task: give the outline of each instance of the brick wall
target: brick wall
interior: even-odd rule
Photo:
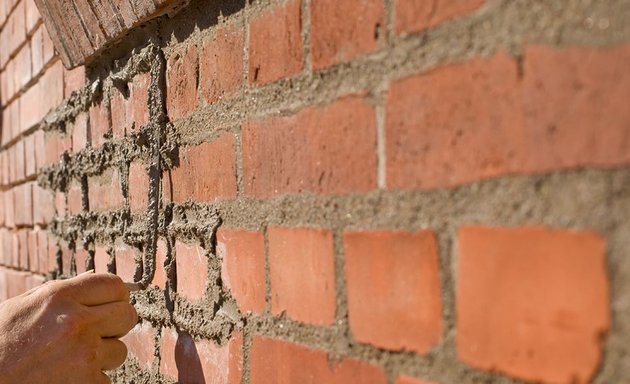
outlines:
[[[2,114],[0,164],[0,299],[14,296],[48,279],[67,277],[89,269],[116,273],[147,288],[131,295],[142,320],[127,338],[129,361],[111,375],[116,383],[374,383],[378,384],[567,383],[621,383],[630,381],[630,221],[630,76],[630,1],[372,0],[194,0],[174,18],[162,17],[134,31],[88,66],[65,71],[32,0],[7,0],[0,4],[0,75]]]

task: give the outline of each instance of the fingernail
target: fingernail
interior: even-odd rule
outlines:
[[[81,276],[89,274],[93,274],[95,272],[92,268],[92,270],[89,270],[82,273],[76,276]]]

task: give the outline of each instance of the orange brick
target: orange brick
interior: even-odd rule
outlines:
[[[250,21],[249,56],[249,80],[251,84],[262,84],[271,82],[300,73],[303,69],[303,46],[301,34],[301,0],[290,0],[283,4],[272,5]]]
[[[197,81],[198,55],[196,46],[189,46],[185,52],[175,54],[169,58],[167,65],[167,108],[169,116],[173,120],[183,117],[194,110],[197,106]]]
[[[177,292],[188,299],[194,301],[201,300],[204,296],[206,291],[208,271],[208,260],[203,249],[200,246],[187,244],[177,241],[175,246],[176,256],[177,286]]]
[[[331,325],[335,318],[336,305],[335,262],[332,233],[328,230],[318,229],[270,227],[268,231],[269,241],[269,262],[271,285],[272,313],[277,316],[285,311],[289,318],[302,322],[319,325]]]
[[[220,347],[208,340],[194,341],[188,333],[178,332],[173,329],[163,329],[160,347],[161,358],[160,369],[161,373],[182,383],[213,383],[240,384],[242,379],[242,372],[243,358],[242,354],[243,338],[242,333],[235,332],[226,346]]]
[[[482,6],[486,0],[438,0],[434,1],[414,0],[395,0],[394,4],[396,19],[396,30],[398,33],[405,32],[417,32],[434,27],[446,21],[467,15],[473,12]]]
[[[250,354],[250,379],[252,384],[265,384],[269,383],[280,384],[317,384],[321,383],[334,384],[360,383],[365,384],[387,384],[387,379],[383,370],[370,364],[352,359],[346,359],[336,362],[330,362],[327,353],[287,342],[258,336],[254,336]]]
[[[384,5],[382,0],[371,1],[357,0],[318,0],[311,3],[311,22],[312,26],[311,35],[313,67],[317,69],[349,61],[359,56],[376,50],[380,36],[386,33],[384,22]],[[347,17],[352,14],[358,17]]]
[[[559,230],[537,227],[506,229],[471,226],[459,230],[459,253],[457,289],[457,351],[461,360],[475,367],[488,370],[496,370],[527,381],[562,383],[588,382],[596,371],[602,355],[601,336],[610,328],[609,296],[605,261],[606,241],[596,232]]]
[[[243,33],[237,24],[233,23],[226,26],[217,28],[213,35],[204,41],[200,62],[200,80],[201,90],[206,102],[213,103],[223,98],[232,94],[242,85],[243,79],[243,46],[244,42],[243,37]]]
[[[189,199],[197,201],[215,201],[221,199],[232,198],[236,196],[236,159],[234,138],[232,134],[224,134],[216,140],[193,147],[180,148],[180,165],[171,172],[174,202],[181,203]]]
[[[251,311],[262,315],[265,308],[265,292],[266,288],[265,277],[265,269],[264,238],[261,232],[221,228],[217,231],[217,254],[222,260],[222,281],[231,292],[237,302],[241,312],[246,313]]]
[[[435,235],[429,231],[411,233],[407,232],[366,231],[344,233],[349,324],[354,338],[360,342],[394,350],[410,350],[424,355],[441,341],[443,331],[441,312],[439,265]]]
[[[488,59],[477,59],[436,69],[425,74],[397,81],[392,85],[387,98],[386,138],[387,148],[387,184],[389,188],[421,188],[425,189],[456,186],[481,179],[516,173],[537,173],[588,166],[613,166],[630,163],[630,154],[625,145],[630,139],[630,110],[620,101],[630,97],[630,78],[623,75],[625,68],[621,63],[630,60],[630,45],[605,48],[574,47],[561,49],[535,46],[526,48],[521,80],[515,60],[501,52]],[[573,113],[564,113],[569,107]]]
[[[155,264],[155,273],[152,282],[153,284],[162,289],[165,289],[167,280],[165,265],[167,259],[167,255],[168,250],[167,245],[165,241],[160,238],[157,243],[156,259]]]
[[[248,122],[243,128],[243,165],[245,194],[256,197],[267,197],[289,193],[313,192],[320,194],[345,194],[355,192],[365,192],[377,188],[376,149],[376,116],[373,108],[360,97],[347,97],[327,106],[307,108],[293,116],[268,118],[264,120]]]

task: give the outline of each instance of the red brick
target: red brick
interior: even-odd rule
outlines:
[[[163,240],[159,239],[157,243],[156,259],[155,264],[155,273],[152,282],[153,284],[161,289],[165,289],[167,280],[165,265],[167,259],[168,253],[167,243]]]
[[[38,10],[34,0],[23,0],[25,4],[25,21],[26,31],[29,35],[41,21],[41,17]]]
[[[135,162],[130,165],[129,172],[129,205],[132,212],[142,212],[147,210],[148,202],[149,184],[150,182],[148,172],[144,164],[137,162]]]
[[[83,193],[81,185],[75,182],[70,185],[67,194],[67,209],[69,214],[74,215],[80,214],[83,210]]]
[[[4,28],[7,28],[9,35],[9,44],[8,46],[10,54],[16,51],[18,47],[26,41],[26,16],[24,2],[18,2],[16,7],[10,15],[8,19],[7,23]]]
[[[47,69],[44,74],[35,85],[28,89],[21,99],[21,104],[30,108],[22,108],[20,112],[20,121],[24,131],[39,123],[46,115],[50,110],[59,106],[63,100],[63,75],[61,62],[57,62]]]
[[[72,139],[70,135],[62,136],[60,134],[52,132],[44,134],[45,148],[45,165],[50,165],[58,162],[63,154],[72,150]]]
[[[2,203],[4,207],[4,218],[5,218],[4,222],[6,226],[11,228],[15,226],[15,205],[14,194],[13,190],[6,190],[3,194],[3,199]]]
[[[397,33],[408,32],[417,32],[432,28],[446,21],[467,15],[475,11],[485,3],[485,0],[439,0],[435,1],[413,0],[394,0],[395,13],[396,17],[395,24]]]
[[[197,106],[197,81],[198,55],[197,48],[192,44],[184,53],[177,53],[170,57],[167,64],[167,108],[169,116],[173,120],[183,117],[194,110]]]
[[[38,231],[29,230],[27,233],[28,255],[28,270],[32,272],[36,272],[40,270],[39,261],[38,236]]]
[[[171,172],[174,198],[175,203],[181,203],[189,199],[200,201],[213,201],[236,197],[236,159],[234,138],[232,134],[225,134],[212,142],[206,143],[193,147],[180,148],[180,165]]]
[[[39,172],[46,164],[47,160],[46,151],[46,147],[45,134],[43,130],[38,130],[33,134],[34,138],[35,153],[36,167],[36,171]]]
[[[18,247],[18,262],[16,265],[22,270],[29,270],[29,246],[28,237],[29,231],[24,229],[17,231]]]
[[[481,369],[498,371],[527,381],[562,383],[588,382],[596,371],[602,355],[601,337],[610,327],[610,309],[605,257],[607,243],[598,233],[585,231],[554,230],[540,227],[516,228],[512,229],[474,227],[462,227],[459,232],[459,251],[457,291],[457,349],[460,360]]]
[[[26,278],[26,285],[27,291],[35,288],[42,285],[46,282],[46,278],[43,276],[38,275],[34,274],[28,274]]]
[[[269,264],[271,283],[271,299],[272,313],[277,316],[285,311],[289,318],[306,323],[318,325],[331,325],[335,318],[336,306],[335,261],[332,232],[328,230],[319,229],[270,227],[268,231],[269,243]]]
[[[115,249],[116,274],[122,279],[127,282],[131,282],[135,281],[135,277],[138,267],[136,261],[136,254],[133,248],[125,245],[118,245]]]
[[[29,273],[10,270],[6,270],[5,274],[6,278],[7,295],[9,299],[10,298],[23,294],[27,291],[27,278],[29,275]]]
[[[236,301],[242,313],[253,312],[262,314],[265,308],[265,294],[266,290],[264,237],[261,232],[221,228],[217,231],[217,255],[222,259],[222,281],[232,294]]]
[[[20,257],[21,259],[20,250],[20,244],[19,231],[15,230],[11,232],[11,238],[12,242],[11,247],[11,255],[9,265],[15,269],[18,269],[20,265]]]
[[[89,141],[88,124],[88,115],[85,113],[80,113],[75,119],[72,130],[72,152],[78,152],[84,149],[88,146]]]
[[[36,171],[37,171],[36,167],[35,146],[35,139],[34,135],[30,135],[23,138],[25,154],[25,176],[28,178],[36,175]]]
[[[64,69],[63,75],[64,85],[64,98],[69,98],[73,92],[81,89],[86,83],[85,67],[81,66],[71,70]]]
[[[111,121],[109,106],[104,102],[91,104],[89,111],[89,126],[91,142],[93,147],[97,148],[107,141],[107,139],[111,133],[111,127],[110,123]]]
[[[242,30],[234,22],[226,26],[222,26],[217,28],[213,35],[205,40],[203,46],[200,61],[200,82],[202,95],[208,103],[213,103],[223,98],[232,94],[242,85],[243,79],[243,47],[244,41]]]
[[[125,336],[120,340],[124,342],[128,349],[129,357],[132,357],[136,359],[142,369],[149,369],[152,365],[155,359],[155,340],[157,331],[149,322],[145,321],[138,324]]]
[[[160,364],[160,372],[166,376],[175,379],[182,383],[211,383],[240,384],[242,379],[243,355],[242,357],[243,337],[241,333],[237,332],[232,335],[230,341],[223,347],[217,346],[213,342],[204,340],[194,341],[192,337],[186,333],[164,328],[162,334],[160,348],[161,359]]]
[[[321,383],[334,384],[360,383],[365,384],[384,384],[388,382],[384,370],[364,362],[352,359],[344,359],[340,361],[330,362],[327,352],[311,349],[284,341],[254,336],[250,356],[250,379],[252,384],[291,384],[295,383],[306,384],[317,384]]]
[[[592,166],[614,166],[630,163],[630,153],[628,149],[630,141],[630,111],[622,100],[630,98],[630,78],[626,75],[626,63],[630,61],[630,44],[606,48],[593,48],[573,47],[561,49],[543,46],[530,46],[525,51],[523,87],[523,115],[526,151],[520,160],[525,164],[525,169],[548,171],[570,168]]]
[[[0,192],[0,227],[4,227],[5,221],[5,208],[4,193],[1,189]],[[1,260],[1,256],[0,258]]]
[[[393,350],[410,350],[423,355],[441,342],[443,329],[439,268],[436,237],[431,231],[411,232],[366,231],[364,232],[349,232],[344,235],[349,324],[353,336],[358,341]]]
[[[12,174],[13,174],[12,180],[15,182],[19,182],[25,179],[26,175],[25,151],[24,146],[24,141],[19,139],[11,149],[13,156],[12,166],[13,170]]]
[[[55,202],[55,214],[60,218],[61,218],[65,217],[67,208],[66,199],[66,195],[62,192],[55,192],[54,198]]]
[[[59,263],[57,259],[57,255],[59,250],[59,246],[56,238],[52,234],[47,234],[48,254],[48,258],[47,262],[48,270],[47,272],[53,271],[57,271],[59,267]]]
[[[0,241],[2,254],[0,254],[0,265],[7,266],[11,264],[12,251],[13,247],[13,242],[12,233],[8,230],[4,228],[0,228]]]
[[[301,33],[301,14],[302,0],[290,0],[283,4],[273,5],[251,20],[249,26],[249,80],[251,84],[260,84],[269,83],[280,79],[298,74],[303,70],[303,45]]]
[[[50,262],[48,243],[48,233],[45,231],[37,231],[37,244],[38,260],[37,265],[38,269],[37,272],[42,273],[48,273],[53,267]]]
[[[387,98],[386,140],[387,144],[387,183],[389,188],[427,188],[448,187],[511,173],[535,173],[589,166],[612,166],[630,163],[630,153],[625,145],[630,139],[630,110],[618,101],[630,97],[630,78],[622,75],[624,68],[621,63],[630,60],[630,45],[608,48],[573,48],[527,47],[524,57],[523,76],[520,80],[516,62],[502,52],[488,59],[478,59],[437,69],[421,75],[393,83]],[[569,108],[573,113],[558,112]]]
[[[129,127],[131,131],[140,129],[149,123],[150,117],[148,105],[149,105],[149,89],[151,82],[151,73],[142,73],[144,74],[137,75],[130,84],[130,93],[132,114],[131,116],[132,122]]]
[[[371,1],[359,0],[318,0],[311,3],[311,35],[313,68],[318,69],[349,61],[361,55],[372,52],[377,49],[379,39],[386,34],[384,19],[384,5],[382,0]],[[356,17],[348,17],[348,15],[356,15]]]
[[[40,187],[37,183],[33,183],[33,220],[34,224],[45,225],[51,222],[54,216],[55,209],[53,193]]]
[[[40,26],[35,31],[30,41],[31,50],[31,54],[32,72],[34,76],[38,75],[42,71],[44,67],[43,34],[46,27]]]
[[[90,177],[88,180],[88,185],[89,205],[91,210],[96,211],[119,209],[122,208],[125,202],[122,192],[122,186],[118,169],[110,169],[99,177]]]
[[[59,243],[59,249],[61,253],[61,271],[63,275],[67,276],[71,276],[72,272],[71,268],[72,262],[72,258],[73,254],[66,242],[62,240]]]
[[[132,122],[132,114],[133,112],[131,103],[129,99],[129,95],[126,96],[115,88],[110,98],[111,118],[112,134],[114,138],[121,138],[125,136],[127,130],[130,126]]]
[[[53,43],[48,32],[46,28],[42,28],[43,55],[43,59],[44,65],[50,63],[53,59],[57,57],[56,51],[54,47]]]
[[[26,44],[19,50],[15,58],[14,77],[16,91],[24,88],[30,82],[33,77],[31,70],[31,54],[30,45]]]
[[[177,241],[175,246],[176,254],[177,288],[177,292],[181,295],[192,301],[196,301],[203,298],[206,291],[208,271],[208,259],[204,251],[200,246],[182,243]]]
[[[33,224],[33,201],[32,197],[33,183],[26,183],[14,188],[13,190],[14,194],[15,212],[15,224],[19,226],[27,226]]]
[[[355,192],[365,192],[377,188],[376,147],[376,119],[374,109],[359,97],[349,97],[323,107],[313,107],[305,109],[295,115],[250,122],[243,127],[243,164],[245,191],[249,196],[266,197],[288,193],[314,192],[320,194],[345,194]]]
[[[78,274],[86,272],[87,268],[87,264],[89,256],[89,252],[84,249],[81,246],[77,245],[77,249],[75,251],[75,262],[77,275]]]
[[[95,254],[94,258],[95,264],[95,273],[108,273],[108,265],[110,261],[110,256],[107,251],[107,247],[97,245],[95,248]]]

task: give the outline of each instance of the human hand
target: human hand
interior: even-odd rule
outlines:
[[[120,278],[114,275],[86,273],[71,279],[60,281],[51,281],[24,294],[0,303],[0,384],[29,383],[69,384],[110,383],[110,379],[103,371],[114,369],[124,363],[128,349],[119,339],[132,329],[137,322],[137,313],[129,301],[129,291]]]

